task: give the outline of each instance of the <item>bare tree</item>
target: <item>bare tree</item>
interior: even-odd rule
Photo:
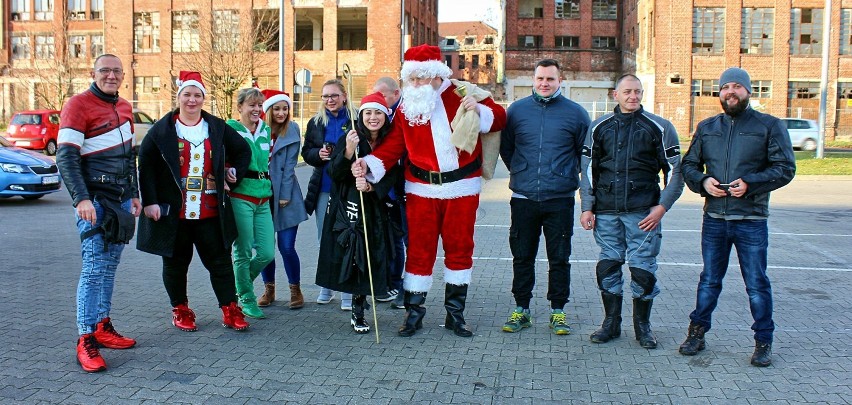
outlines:
[[[197,14],[182,17],[173,24],[183,24],[182,30],[173,36],[172,48],[184,51],[174,54],[182,65],[192,70],[200,72],[213,102],[214,112],[223,118],[231,118],[233,111],[235,94],[241,88],[247,86],[255,75],[256,61],[258,54],[273,50],[277,51],[278,31],[278,11],[273,9],[261,10],[213,10],[208,24],[199,23]]]
[[[27,51],[32,51],[33,59],[20,63],[13,64],[12,75],[25,84],[32,83],[37,106],[50,109],[60,110],[67,99],[74,95],[78,84],[87,82],[88,77],[88,62],[85,41],[81,44],[69,42],[76,37],[69,34],[69,26],[67,13],[57,12],[55,18],[55,32],[22,32],[28,39],[30,47]]]

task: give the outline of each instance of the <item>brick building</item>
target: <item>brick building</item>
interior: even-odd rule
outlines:
[[[619,0],[518,0],[505,2],[505,73],[507,99],[513,100],[530,95],[532,88],[532,75],[536,61],[545,58],[552,58],[559,61],[563,72],[563,94],[591,109],[598,109],[593,103],[605,103],[610,100],[609,91],[614,86],[614,81],[622,72],[622,60],[619,41],[623,29]]]
[[[131,2],[95,0],[1,0],[0,5],[3,28],[0,39],[0,106],[4,107],[6,118],[13,111],[44,106],[36,96],[43,79],[33,67],[51,68],[49,62],[71,52],[75,77],[69,95],[84,90],[90,82],[88,74],[94,57],[104,52],[118,55],[124,62],[126,73],[121,95],[157,117],[173,107],[174,79],[180,70],[199,70],[203,73],[238,63],[249,63],[249,76],[234,75],[222,80],[231,80],[236,87],[247,87],[254,81],[262,88],[279,88],[279,40],[284,46],[284,88],[292,92],[295,71],[304,67],[312,72],[312,93],[305,95],[305,116],[317,110],[321,84],[326,80],[342,76],[342,64],[348,64],[353,74],[353,99],[360,100],[379,76],[398,77],[403,51],[413,44],[438,43],[437,0],[416,1],[378,0],[135,0]],[[249,58],[239,56],[247,32],[253,33]],[[279,4],[284,4],[285,32],[278,34]]]
[[[500,52],[498,30],[480,21],[470,21],[466,22],[457,22],[439,23],[440,47],[446,63],[453,70],[455,78],[475,83],[494,93],[497,83],[497,75]]]
[[[834,1],[830,13],[825,13],[823,0],[795,0],[781,3],[765,0],[750,0],[743,2],[712,0],[694,0],[685,4],[670,0],[641,1],[625,0],[624,61],[625,71],[634,68],[646,87],[645,107],[671,120],[682,136],[689,135],[700,120],[721,112],[718,99],[718,76],[728,66],[740,66],[750,72],[753,86],[752,103],[754,107],[779,117],[799,117],[817,119],[819,108],[822,46],[829,46],[829,62],[826,137],[852,137],[852,17],[852,0]],[[822,37],[824,21],[830,21],[832,36],[825,42]]]

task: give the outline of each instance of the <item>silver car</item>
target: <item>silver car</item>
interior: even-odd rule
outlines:
[[[816,121],[807,119],[791,118],[782,118],[788,130],[793,147],[799,149],[806,151],[811,151],[816,150],[817,145],[817,141],[819,138],[819,127]]]
[[[150,116],[138,109],[133,109],[134,124],[135,146],[137,150],[146,135],[148,131],[155,122]]]

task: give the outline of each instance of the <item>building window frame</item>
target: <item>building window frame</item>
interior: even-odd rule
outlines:
[[[592,48],[601,50],[610,49],[617,49],[617,38],[613,36],[592,36]]]
[[[518,46],[522,48],[540,48],[542,45],[542,35],[518,35]]]
[[[820,95],[820,85],[819,81],[790,81],[788,85],[788,99],[792,100],[795,99],[818,99]]]
[[[90,54],[92,59],[96,58],[104,54],[104,36],[100,34],[90,35],[89,41],[90,39]]]
[[[30,0],[11,0],[10,8],[11,12],[11,21],[29,21],[32,17]]]
[[[579,0],[555,0],[555,19],[579,19],[581,15],[580,14],[580,4]]]
[[[31,41],[29,35],[11,35],[11,51],[12,51],[10,56],[12,60],[27,60],[31,59],[32,54]]]
[[[696,54],[715,55],[724,53],[725,35],[725,7],[694,7],[693,12],[692,41],[692,53]]]
[[[758,99],[767,99],[771,98],[772,90],[772,80],[752,80],[752,89],[751,98]]]
[[[824,10],[821,8],[792,8],[790,12],[790,55],[808,55],[821,56],[823,42],[822,37]]]
[[[199,13],[194,10],[178,10],[172,12],[172,52],[177,53],[187,53],[200,51],[200,28]]]
[[[562,48],[575,49],[580,47],[580,40],[579,36],[554,36],[554,43],[556,48]]]
[[[216,52],[232,52],[236,51],[239,45],[240,35],[239,18],[239,14],[238,10],[230,9],[224,10],[213,10],[213,50]]]
[[[518,0],[518,19],[540,19],[544,17],[544,13],[543,0]]]
[[[54,16],[54,0],[34,0],[34,19],[38,21],[48,21],[53,20]]]
[[[852,8],[845,8],[841,10],[840,39],[840,55],[852,55]]]
[[[161,88],[161,80],[159,76],[137,76],[134,78],[135,82],[135,90],[137,94],[158,94]]]
[[[692,79],[691,95],[694,97],[719,97],[719,91],[720,87],[719,84],[718,79]]]
[[[95,20],[99,20],[103,19],[104,11],[104,0],[91,0],[90,5],[90,19]]]
[[[136,12],[134,15],[134,53],[160,53],[160,12]]]
[[[618,17],[618,0],[592,0],[592,19],[597,20],[616,20]]]
[[[775,8],[754,8],[744,7],[742,10],[742,30],[740,52],[742,54],[773,54]]]

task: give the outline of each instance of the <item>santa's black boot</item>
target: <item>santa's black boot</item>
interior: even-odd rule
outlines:
[[[425,315],[426,310],[424,306],[426,296],[426,292],[418,292],[416,293],[405,290],[404,293],[404,303],[406,310],[405,321],[398,331],[398,335],[404,337],[409,337],[414,335],[416,331],[422,328],[422,320]]]
[[[473,333],[467,326],[464,319],[463,312],[465,308],[468,285],[455,285],[447,283],[445,289],[445,306],[447,313],[445,320],[445,328],[453,331],[457,336],[464,337],[472,337]]]

